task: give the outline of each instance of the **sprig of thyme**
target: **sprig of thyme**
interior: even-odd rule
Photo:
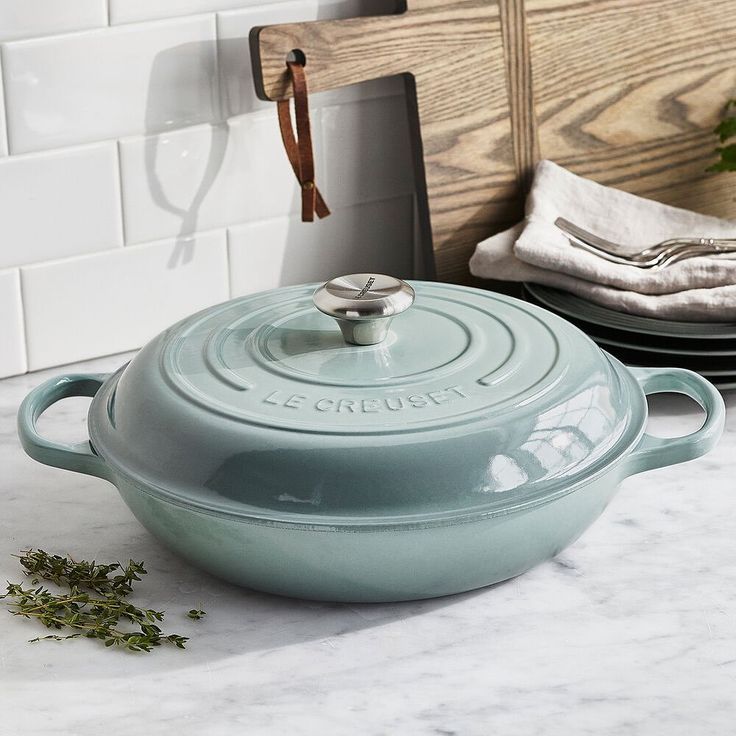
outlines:
[[[721,143],[725,143],[729,139],[736,137],[736,99],[731,99],[726,106],[726,114],[724,118],[715,129],[714,133],[718,135]],[[732,143],[719,147],[715,151],[720,155],[720,160],[705,170],[712,172],[731,171],[736,171],[736,143]]]
[[[125,596],[132,592],[132,583],[141,580],[139,574],[147,574],[142,564],[130,560],[124,569],[120,563],[100,564],[85,561],[77,562],[70,558],[49,554],[39,548],[38,550],[25,550],[17,557],[26,574],[41,577],[60,586],[86,588],[102,595],[110,593]],[[122,571],[111,578],[110,574],[118,570]]]
[[[116,647],[137,652],[148,652],[166,642],[184,650],[188,638],[177,634],[164,634],[157,624],[164,620],[164,612],[135,606],[125,599],[132,591],[133,583],[141,580],[141,575],[148,574],[143,565],[130,560],[124,568],[120,563],[100,564],[49,554],[40,549],[23,551],[18,557],[26,575],[32,578],[31,585],[37,586],[40,578],[69,590],[56,595],[43,586],[25,588],[20,584],[8,583],[5,594],[0,599],[9,599],[8,609],[11,614],[36,620],[47,628],[56,630],[69,629],[74,633],[64,635],[50,634],[29,641],[54,640],[58,641],[83,637],[101,640],[108,647]],[[207,614],[199,609],[191,609],[186,615],[195,621]],[[121,622],[131,624],[134,630],[126,630],[120,626]]]

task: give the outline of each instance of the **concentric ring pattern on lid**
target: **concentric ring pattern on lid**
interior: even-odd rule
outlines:
[[[373,345],[348,344],[334,318],[314,307],[314,285],[273,290],[218,305],[180,322],[151,342],[106,390],[107,416],[94,416],[100,453],[115,459],[131,477],[138,477],[181,501],[229,513],[363,518],[463,512],[505,502],[515,493],[532,498],[593,471],[631,439],[631,413],[641,409],[632,398],[632,388],[600,349],[569,323],[529,304],[499,294],[440,283],[412,282],[415,303],[394,316],[384,339]]]
[[[224,416],[255,424],[299,431],[364,433],[426,429],[483,419],[492,409],[540,395],[564,377],[573,345],[522,304],[491,300],[483,293],[468,293],[446,285],[428,284],[421,288],[414,306],[395,320],[386,340],[376,345],[362,346],[347,345],[333,319],[313,308],[311,289],[285,290],[277,301],[270,297],[255,297],[214,308],[172,330],[162,351],[162,369],[167,380],[182,396]]]

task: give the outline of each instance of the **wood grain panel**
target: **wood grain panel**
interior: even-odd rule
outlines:
[[[467,263],[477,241],[518,217],[521,210],[512,137],[505,57],[498,4],[495,0],[407,0],[407,10],[399,15],[268,27],[254,31],[255,62],[261,71],[260,94],[274,100],[290,94],[283,67],[286,54],[297,47],[305,53],[311,90],[318,91],[386,75],[403,74],[410,76],[410,112],[416,140],[415,156],[422,223],[421,231],[432,241],[437,275],[446,280],[465,282],[469,277]]]
[[[529,189],[533,176],[534,165],[539,159],[539,146],[536,122],[530,51],[524,0],[499,0],[506,63],[509,104],[512,127],[512,142],[517,173],[525,191]]]
[[[414,140],[421,236],[434,247],[436,276],[449,281],[468,282],[467,262],[478,241],[516,221],[522,214],[524,188],[537,160],[543,156],[597,181],[709,214],[736,218],[736,185],[728,175],[705,174],[716,144],[712,131],[728,98],[736,94],[736,14],[731,0],[407,0],[405,12],[388,16],[272,26],[254,30],[251,44],[261,96],[277,100],[289,94],[284,64],[287,53],[297,47],[305,52],[312,91],[324,90],[382,76],[405,74]]]
[[[541,155],[594,180],[668,203],[719,216],[736,218],[736,198],[730,192],[736,185],[727,177],[705,173],[706,166],[714,160],[715,137],[711,134],[728,99],[736,94],[736,17],[732,0],[696,2],[689,0],[601,0],[597,2],[558,0],[526,0]]]

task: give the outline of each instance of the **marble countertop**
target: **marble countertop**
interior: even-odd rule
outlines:
[[[107,650],[94,641],[26,643],[41,632],[32,623],[0,612],[0,734],[16,736],[139,734],[146,736],[204,734],[406,734],[535,736],[542,734],[732,735],[736,718],[736,518],[735,507],[736,395],[726,396],[730,409],[726,437],[709,457],[627,479],[607,511],[575,544],[553,560],[516,579],[488,589],[442,599],[398,604],[344,605],[289,600],[235,588],[188,567],[162,547],[133,518],[112,486],[100,480],[43,466],[24,456],[15,434],[15,410],[26,392],[49,376],[75,369],[105,371],[118,367],[127,357],[118,356],[0,381],[0,580],[21,581],[15,553],[29,546],[97,561],[144,560],[149,573],[139,587],[138,603],[166,610],[169,629],[191,637],[187,651],[162,648],[147,656]],[[660,434],[678,435],[697,428],[700,416],[686,400],[667,396],[654,403],[652,428]],[[72,399],[55,406],[42,420],[43,432],[56,439],[83,440],[85,399]],[[201,623],[188,620],[184,612],[202,606],[209,614]]]

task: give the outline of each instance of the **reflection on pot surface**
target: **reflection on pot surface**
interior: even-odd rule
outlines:
[[[19,430],[25,449],[38,460],[111,480],[140,521],[165,543],[200,567],[237,583],[277,593],[322,599],[374,601],[429,597],[470,589],[515,576],[563,549],[600,514],[626,475],[698,457],[716,442],[723,426],[723,401],[713,387],[698,375],[676,369],[626,369],[566,321],[510,297],[458,286],[416,282],[412,288],[384,276],[362,274],[341,279],[330,301],[314,308],[311,287],[299,286],[244,297],[194,314],[155,338],[126,366],[110,376],[61,376],[32,391],[19,411]],[[645,434],[648,393],[680,390],[706,409],[704,426],[688,437],[660,440]],[[40,414],[54,402],[72,395],[94,396],[89,413],[90,442],[68,447],[41,438],[34,425]],[[382,338],[379,343],[355,345],[350,340]],[[362,327],[377,319],[391,319],[390,325]]]

